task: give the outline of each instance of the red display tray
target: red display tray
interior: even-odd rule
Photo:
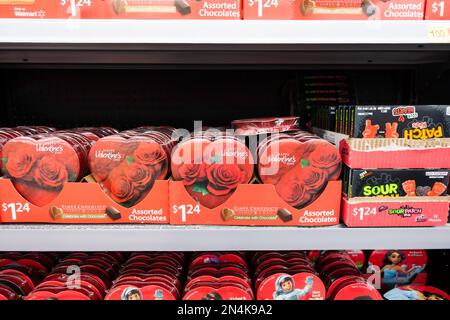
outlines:
[[[0,223],[37,223],[100,224],[138,223],[143,224],[169,224],[168,203],[168,180],[157,180],[145,198],[137,204],[131,207],[124,207],[118,204],[108,197],[97,183],[83,183],[79,182],[65,183],[57,197],[44,206],[36,206],[27,201],[15,188],[9,179],[0,179]]]
[[[298,209],[292,207],[279,197],[273,185],[269,184],[243,184],[239,185],[233,195],[223,203],[214,208],[208,208],[202,205],[189,195],[181,181],[169,181],[169,197],[170,219],[171,224],[184,225],[194,224],[213,225],[271,226],[321,226],[338,225],[340,216],[340,203],[341,181],[330,181],[319,197],[304,208]]]
[[[390,198],[355,198],[342,200],[342,218],[344,223],[349,227],[419,227],[442,226],[447,223],[450,197],[447,196],[443,197],[412,197]]]
[[[343,162],[351,168],[374,169],[385,169],[389,168],[404,169],[424,168],[431,169],[435,168],[438,169],[450,168],[450,138],[446,138],[423,140],[395,139],[387,139],[383,138],[371,139],[364,139],[354,138],[340,141],[340,149]]]

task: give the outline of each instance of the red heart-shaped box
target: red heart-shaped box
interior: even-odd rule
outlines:
[[[142,134],[129,137],[122,135],[115,135],[106,137],[99,140],[91,149],[89,156],[89,167],[94,178],[100,185],[108,196],[117,203],[125,207],[130,207],[140,202],[149,192],[152,188],[156,180],[166,178],[169,167],[169,155],[157,138],[146,136]]]
[[[208,208],[214,208],[223,203],[231,196],[239,185],[247,183],[252,179],[254,170],[254,163],[253,156],[245,145],[236,138],[232,136],[225,136],[219,135],[212,140],[203,136],[193,137],[179,143],[172,153],[172,159],[171,166],[173,179],[182,182],[190,196],[201,204]]]
[[[64,183],[69,182],[78,181],[86,174],[87,168],[87,153],[91,143],[84,136],[67,133],[58,133],[60,134],[42,135],[37,135],[29,137],[18,137],[7,142],[3,148],[2,155],[3,164],[4,164],[3,170],[6,177],[10,178],[14,186],[21,195],[33,204],[39,206],[43,206],[49,203],[58,196],[63,187]]]
[[[338,180],[341,168],[341,159],[338,150],[327,141],[316,137],[309,139],[300,138],[294,134],[281,134],[270,137],[267,141],[262,141],[258,153],[258,173],[263,183],[274,184],[278,193],[282,199],[295,208],[301,208],[306,206],[317,198],[324,189],[328,181]]]

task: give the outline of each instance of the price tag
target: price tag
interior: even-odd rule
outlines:
[[[21,213],[25,212],[29,213],[30,211],[30,204],[28,203],[3,203],[2,206],[2,210],[4,214],[10,213],[11,215],[11,219],[13,220],[17,220],[17,213]]]
[[[257,6],[258,10],[258,17],[263,17],[264,9],[277,8],[278,8],[279,4],[279,0],[247,0],[249,1],[248,3],[249,7],[252,7]]]
[[[359,218],[360,221],[364,221],[366,217],[370,216],[374,216],[377,215],[377,211],[375,207],[374,208],[368,207],[359,207],[357,208],[353,208],[353,212],[352,213],[355,217],[359,217]]]
[[[182,222],[186,222],[187,215],[200,214],[200,205],[198,204],[196,205],[173,205],[172,210],[172,211],[174,214],[181,213],[182,218]]]
[[[429,27],[427,28],[428,40],[433,43],[450,43],[450,27],[436,27],[432,26],[434,27]]]

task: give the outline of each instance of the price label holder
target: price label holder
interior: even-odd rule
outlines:
[[[426,197],[374,197],[343,199],[342,204],[342,221],[349,227],[420,227],[441,226],[447,223],[449,203],[450,196]]]
[[[428,39],[430,43],[450,43],[450,26],[445,27],[443,26],[429,26],[428,25],[427,30]]]

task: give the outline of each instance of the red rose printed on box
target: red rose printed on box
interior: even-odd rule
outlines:
[[[253,158],[247,147],[235,137],[221,135],[214,137],[209,137],[198,135],[189,138],[179,144],[173,152],[171,167],[174,180],[182,181],[188,192],[195,200],[208,208],[214,208],[223,203],[233,194],[239,184],[244,184],[249,182],[253,176]]]
[[[4,173],[6,177],[10,178],[13,184],[19,193],[32,203],[38,206],[42,206],[55,199],[61,190],[65,182],[79,180],[85,173],[84,168],[86,166],[81,163],[86,160],[81,153],[81,149],[75,143],[71,144],[69,139],[65,140],[64,137],[53,136],[43,137],[33,136],[35,137],[21,137],[10,140],[4,147],[3,152]]]
[[[338,180],[341,169],[341,158],[336,148],[328,142],[315,136],[308,135],[302,132],[293,132],[288,134],[284,134],[274,135],[262,141],[258,149],[258,173],[263,183],[274,184],[277,192],[284,201],[296,208],[301,208],[306,206],[316,199],[326,187],[328,181]]]
[[[149,192],[152,188],[156,180],[164,179],[167,177],[169,168],[169,157],[170,151],[174,144],[169,135],[163,134],[157,129],[140,129],[135,131],[130,131],[100,139],[91,150],[89,156],[89,167],[94,178],[100,185],[108,196],[119,204],[125,207],[130,207],[140,202]]]

